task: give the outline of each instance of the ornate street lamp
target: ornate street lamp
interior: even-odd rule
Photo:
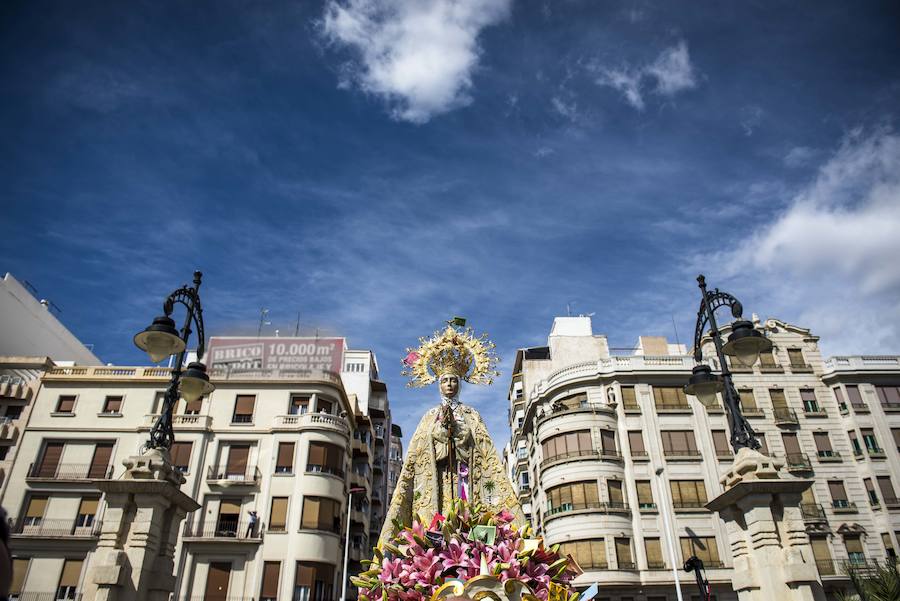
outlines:
[[[694,358],[698,364],[693,369],[689,382],[684,388],[685,393],[696,397],[707,406],[715,403],[717,393],[723,393],[725,407],[731,431],[731,444],[736,452],[745,447],[757,450],[761,447],[752,428],[741,412],[738,394],[733,385],[731,374],[725,355],[730,356],[747,367],[752,367],[759,358],[760,352],[769,352],[773,344],[746,320],[742,319],[743,308],[741,303],[731,295],[716,289],[711,292],[707,290],[705,278],[701,273],[697,279],[702,296],[696,323],[694,341]],[[699,364],[703,359],[701,345],[704,332],[709,325],[722,375],[714,374],[708,365]],[[724,345],[713,312],[723,306],[728,306],[737,321],[733,322],[731,333]]]
[[[183,372],[182,367],[193,322],[198,335],[197,354],[198,359],[203,356],[205,349],[205,336],[199,292],[202,274],[199,270],[194,273],[193,287],[183,286],[169,295],[163,305],[164,315],[155,318],[151,325],[134,337],[135,345],[146,352],[155,364],[174,354],[177,354],[159,418],[152,427],[146,449],[170,449],[174,439],[172,415],[180,394],[188,402],[196,401],[216,388],[210,381],[204,363],[192,361]],[[185,306],[187,313],[181,332],[177,331],[171,316],[176,302]]]

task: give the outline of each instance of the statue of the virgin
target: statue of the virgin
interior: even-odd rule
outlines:
[[[447,515],[455,499],[478,502],[496,512],[507,510],[520,525],[523,521],[521,508],[482,418],[474,408],[461,404],[459,397],[462,382],[490,385],[498,373],[495,368],[498,360],[494,352],[494,346],[484,335],[476,337],[463,318],[453,318],[445,329],[428,338],[422,338],[418,349],[407,349],[404,374],[410,377],[409,386],[422,387],[438,382],[441,399],[440,405],[427,411],[421,420],[410,442],[379,540],[383,543],[395,534],[394,520],[407,527],[416,518],[427,525],[437,513]]]

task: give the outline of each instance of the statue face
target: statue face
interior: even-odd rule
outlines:
[[[452,375],[443,375],[440,380],[440,389],[442,396],[449,398],[455,397],[459,391],[459,377]]]

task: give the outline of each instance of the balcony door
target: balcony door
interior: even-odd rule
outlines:
[[[209,568],[204,597],[204,601],[227,601],[231,567],[231,563],[221,562],[214,562],[209,564]]]
[[[99,479],[106,478],[112,455],[114,445],[111,443],[101,443],[96,445],[93,455],[88,475],[88,478],[94,479],[95,478]]]
[[[238,537],[241,507],[241,503],[239,499],[223,499],[220,504],[219,514],[217,519],[216,536],[223,537]]]
[[[226,478],[230,480],[240,480],[246,477],[250,449],[249,445],[230,445],[228,451],[226,470]]]

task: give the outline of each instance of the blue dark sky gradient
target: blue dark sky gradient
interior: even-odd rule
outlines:
[[[289,334],[300,311],[303,331],[347,335],[351,346],[375,349],[401,425],[411,434],[424,401],[435,401],[436,391],[407,391],[398,373],[403,348],[456,314],[493,336],[507,368],[497,387],[463,392],[486,416],[495,435],[506,438],[504,397],[510,362],[517,347],[544,344],[554,315],[595,312],[594,327],[619,347],[631,346],[639,334],[662,334],[689,342],[697,296],[693,278],[699,269],[744,300],[748,310],[797,322],[822,334],[826,353],[900,352],[893,329],[880,338],[847,332],[848,321],[874,311],[873,324],[897,319],[898,268],[849,302],[817,287],[819,279],[856,289],[859,266],[811,267],[802,247],[785,249],[788,265],[747,259],[755,236],[768,236],[799,202],[821,191],[823,175],[862,156],[868,166],[845,194],[814,201],[829,216],[863,210],[876,183],[896,184],[896,124],[900,102],[900,17],[895,3],[602,3],[586,1],[515,2],[508,17],[480,31],[468,102],[416,124],[391,116],[392,99],[339,82],[359,53],[323,33],[324,4],[316,2],[6,2],[0,10],[0,188],[3,200],[0,268],[32,284],[62,309],[61,320],[105,361],[124,365],[144,362],[130,338],[158,312],[162,297],[202,268],[206,324],[210,334],[255,334],[260,306],[270,307],[273,329]],[[688,51],[694,84],[666,95],[645,80],[639,110],[616,88],[598,83],[609,69],[638,69],[681,43]],[[877,204],[895,219],[897,195]],[[892,246],[871,251],[887,262]]]

